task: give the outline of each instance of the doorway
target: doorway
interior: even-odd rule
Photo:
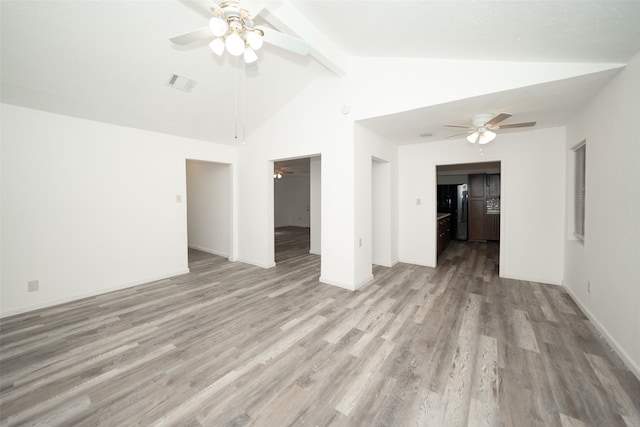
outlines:
[[[321,250],[320,239],[320,204],[321,160],[320,156],[273,161],[274,173],[273,177],[274,185],[274,255],[276,263],[302,255],[311,254],[320,255]]]
[[[393,263],[392,258],[392,243],[391,226],[392,222],[391,213],[391,164],[387,161],[372,157],[372,176],[371,180],[372,186],[371,193],[372,211],[372,264],[388,267],[392,267]]]
[[[501,162],[493,162],[441,165],[436,167],[437,178],[436,223],[436,253],[439,257],[445,253],[451,242],[495,242],[499,244],[500,238],[500,219],[504,200],[501,191]]]
[[[196,160],[186,160],[187,208],[187,227],[189,262],[200,260],[209,256],[219,256],[229,259],[231,255],[231,166],[227,164]]]

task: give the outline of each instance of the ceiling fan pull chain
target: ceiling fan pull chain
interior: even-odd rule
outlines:
[[[239,105],[238,107],[239,101],[239,71],[238,58],[236,55],[235,59],[236,65],[235,91],[235,106],[234,110],[235,122],[235,132],[234,139],[238,140],[238,113]]]
[[[242,87],[242,143],[245,144],[246,132],[246,80],[247,82],[246,75],[246,63],[247,62],[243,61],[243,74],[242,78],[243,82]]]

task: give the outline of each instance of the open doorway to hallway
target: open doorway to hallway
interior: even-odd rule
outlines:
[[[372,229],[371,236],[372,264],[387,267],[392,267],[394,263],[392,244],[392,205],[391,194],[392,190],[391,173],[391,163],[387,161],[372,157],[371,170],[371,181],[372,185],[371,192],[371,197]]]
[[[451,241],[466,242],[500,242],[500,220],[503,202],[501,191],[501,162],[484,162],[463,164],[441,165],[436,167],[437,178],[436,223],[436,252],[439,259],[447,249]]]
[[[274,197],[275,263],[310,253],[320,255],[320,177],[321,162],[320,155],[302,158],[274,161]]]
[[[196,160],[186,160],[187,211],[188,258],[189,264],[212,256],[221,256],[228,259],[231,255],[231,166],[227,164]]]

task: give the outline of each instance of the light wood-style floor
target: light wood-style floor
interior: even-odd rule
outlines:
[[[374,267],[375,280],[354,293],[318,282],[320,257],[304,253],[308,230],[282,229],[277,235],[278,265],[269,271],[194,251],[188,274],[1,320],[1,425],[40,425],[123,426],[127,425],[256,426],[611,426],[640,425],[640,383],[597,335],[594,328],[561,287],[497,278],[497,244],[451,242],[435,269],[400,263],[392,268]]]

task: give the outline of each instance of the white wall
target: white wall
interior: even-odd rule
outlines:
[[[351,115],[357,120],[386,115],[497,92],[618,68],[624,64],[548,63],[515,62],[499,61],[476,61],[412,58],[354,58],[352,68],[354,72],[353,80],[347,96],[351,103]]]
[[[366,128],[356,123],[354,129],[354,141],[355,153],[354,157],[355,187],[354,199],[355,211],[355,254],[354,286],[357,288],[373,278],[372,274],[373,254],[373,238],[374,226],[373,219],[376,215],[376,230],[383,239],[379,242],[375,252],[379,254],[385,252],[384,261],[385,265],[392,265],[396,263],[398,258],[398,248],[397,231],[398,227],[397,206],[397,187],[398,149],[397,145]],[[383,178],[377,175],[377,178],[387,180],[384,184],[389,190],[385,196],[386,200],[376,200],[376,205],[380,208],[383,204],[388,206],[389,213],[381,218],[373,213],[373,202],[372,194],[373,182],[372,162],[374,158],[380,161],[388,163],[388,171]]]
[[[187,184],[187,203],[188,247],[225,257],[229,257],[230,251],[231,197],[230,165],[225,164],[192,160],[187,160],[186,166]]]
[[[235,163],[236,150],[232,147],[85,120],[2,104],[1,146],[2,150],[2,189],[1,260],[0,311],[3,316],[182,273],[187,272],[187,235],[185,158]],[[40,291],[27,293],[27,281],[40,280]],[[182,202],[175,201],[180,195]]]
[[[291,102],[251,135],[240,149],[239,184],[241,191],[238,209],[239,221],[240,260],[264,267],[274,266],[273,223],[273,160],[279,159],[321,156],[321,238],[322,244],[321,281],[348,288],[353,288],[354,226],[353,201],[354,184],[353,171],[353,125],[350,117],[341,113],[345,80],[330,75],[300,92]]]
[[[516,133],[506,133],[498,136],[494,142],[485,147],[481,156],[477,147],[463,139],[399,146],[399,169],[400,261],[433,267],[436,263],[436,165],[496,161],[501,161],[501,211],[500,273],[503,277],[555,284],[561,284],[563,266],[564,190],[565,168],[564,128],[549,128]],[[416,202],[417,198],[421,200],[420,206]]]
[[[317,156],[310,159],[310,248],[309,252],[313,254],[320,255],[321,253],[321,177],[321,156]]]
[[[629,62],[626,69],[605,86],[567,126],[565,151],[569,154],[567,160],[567,195],[573,194],[573,158],[569,148],[586,139],[586,187],[585,240],[583,245],[573,238],[573,198],[568,196],[564,283],[575,298],[640,379],[640,192],[639,188],[640,140],[637,135],[640,116],[640,53]],[[589,281],[592,291],[587,291]]]
[[[273,179],[274,187],[274,217],[275,227],[293,226],[302,227],[310,227],[310,176],[301,176],[283,175],[282,179]]]

